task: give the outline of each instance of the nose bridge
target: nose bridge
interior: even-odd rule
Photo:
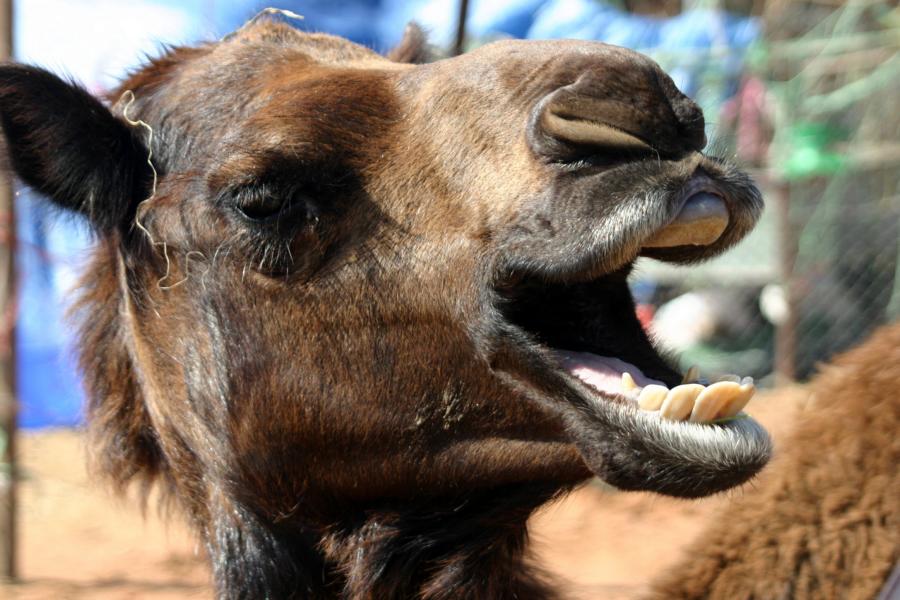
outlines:
[[[706,145],[705,126],[705,120],[702,111],[698,105],[679,90],[672,79],[658,68],[656,72],[658,84],[663,92],[678,123],[679,132],[684,138],[684,145],[691,150],[701,150]]]

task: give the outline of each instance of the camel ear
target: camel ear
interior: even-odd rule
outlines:
[[[66,82],[45,70],[30,66],[8,64],[0,66],[0,124],[3,134],[3,153],[8,165],[23,182],[50,198],[56,206],[84,215],[98,231],[107,232],[128,222],[138,202],[147,196],[152,183],[152,172],[147,161],[148,153],[140,137],[142,133],[116,117],[96,98],[80,86]]]
[[[427,36],[421,27],[416,22],[409,22],[405,28],[403,37],[396,47],[390,50],[387,55],[390,60],[401,63],[420,64],[431,62],[436,59],[434,50],[427,42]]]

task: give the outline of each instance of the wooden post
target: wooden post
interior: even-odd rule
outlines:
[[[786,181],[775,179],[773,185],[777,214],[777,222],[779,265],[779,277],[787,306],[787,314],[783,323],[779,325],[776,332],[775,365],[776,385],[788,384],[796,380],[796,362],[798,314],[796,286],[794,282],[794,272],[798,249],[797,233],[790,215],[790,186]]]
[[[458,14],[457,28],[456,35],[452,52],[454,56],[462,54],[464,50],[466,34],[466,25],[468,13],[469,0],[460,0]]]
[[[3,234],[0,238],[0,577],[13,581],[17,576],[16,548],[17,544],[16,512],[17,504],[17,473],[16,452],[17,418],[15,331],[17,308],[15,259],[16,237],[14,198],[10,181],[5,177],[0,176],[0,230]],[[13,0],[0,0],[0,60],[8,61],[12,55]]]

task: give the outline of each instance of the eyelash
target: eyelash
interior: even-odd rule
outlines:
[[[298,226],[318,223],[318,215],[311,195],[294,186],[286,187],[268,184],[256,184],[241,188],[231,193],[227,203],[243,222],[260,230],[269,229],[280,235],[291,235]]]
[[[237,189],[230,194],[229,203],[234,210],[247,220],[257,222],[265,221],[278,215],[282,212],[290,197],[294,192],[289,189],[285,190],[275,186],[266,184],[251,184]]]
[[[285,203],[272,196],[266,196],[261,199],[255,199],[248,202],[241,202],[236,204],[235,208],[242,216],[251,221],[259,222],[267,220],[281,213]]]

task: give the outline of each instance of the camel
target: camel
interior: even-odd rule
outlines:
[[[728,506],[686,551],[684,559],[654,583],[650,597],[660,599],[775,599],[810,600],[822,598],[870,599],[893,598],[900,589],[900,480],[900,428],[900,323],[879,329],[866,343],[840,356],[822,370],[811,385],[809,399],[800,412],[797,425],[758,484]],[[890,574],[897,568],[894,583],[887,584]]]
[[[80,362],[89,398],[86,413],[93,471],[119,489],[156,484],[183,511],[207,552],[218,598],[530,598],[553,598],[553,588],[525,558],[527,518],[535,509],[595,475],[619,488],[696,498],[737,486],[754,476],[770,459],[767,433],[741,410],[754,391],[746,378],[710,383],[671,368],[638,323],[626,278],[638,256],[687,265],[722,253],[752,230],[763,205],[751,178],[727,161],[705,153],[704,115],[653,61],[635,52],[595,42],[496,42],[461,56],[420,65],[422,36],[414,28],[388,57],[342,39],[259,18],[221,41],[171,49],[128,76],[106,102],[40,68],[10,64],[0,67],[0,119],[7,167],[56,206],[88,221],[97,243],[78,292],[75,316],[80,324]]]

